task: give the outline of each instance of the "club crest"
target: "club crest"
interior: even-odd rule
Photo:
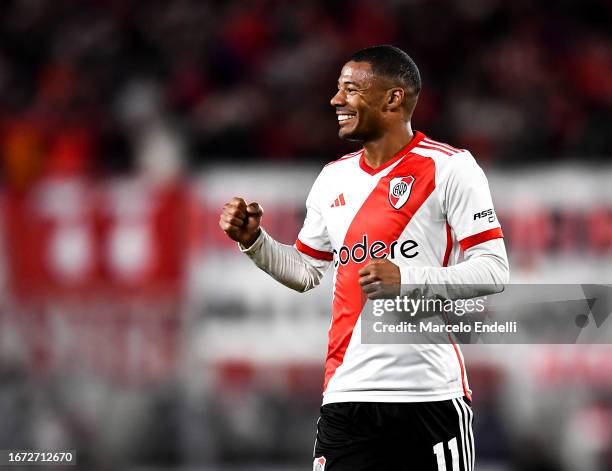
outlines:
[[[326,462],[326,458],[322,456],[320,457],[316,457],[314,460],[313,467],[313,471],[324,471]]]
[[[405,176],[401,177],[392,178],[389,184],[389,202],[395,209],[399,209],[406,203],[409,198],[413,184],[416,179],[412,176]]]

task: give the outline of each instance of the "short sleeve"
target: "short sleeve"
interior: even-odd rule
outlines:
[[[487,179],[483,171],[469,152],[464,152],[451,158],[444,173],[442,206],[446,214],[447,220],[459,241],[461,247],[464,251],[474,246],[490,240],[504,237],[494,209]]]
[[[294,245],[299,251],[316,259],[331,261],[333,258],[332,247],[328,235],[326,224],[322,214],[321,207],[319,203],[322,197],[320,189],[321,185],[321,174],[312,186],[306,202],[306,215],[303,226]]]

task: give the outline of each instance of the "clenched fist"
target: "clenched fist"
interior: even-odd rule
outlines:
[[[380,259],[372,261],[358,271],[359,277],[359,283],[369,299],[391,298],[400,295],[401,275],[399,267],[392,262],[386,259]]]
[[[263,213],[263,209],[258,203],[254,202],[247,205],[244,199],[235,196],[232,200],[224,205],[220,218],[219,225],[224,232],[232,239],[240,243],[243,247],[248,248],[253,244],[261,232],[260,225]]]

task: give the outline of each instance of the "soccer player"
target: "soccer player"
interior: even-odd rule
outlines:
[[[325,370],[323,400],[315,443],[313,470],[319,471],[403,470],[470,471],[474,468],[471,397],[461,352],[455,344],[365,344],[361,342],[361,313],[367,299],[380,297],[382,286],[393,286],[397,294],[407,294],[404,286],[415,285],[426,287],[454,286],[458,296],[467,298],[501,291],[510,276],[502,232],[494,211],[486,177],[470,153],[411,130],[411,118],[422,86],[418,67],[404,51],[389,45],[369,47],[355,53],[341,69],[337,93],[330,99],[338,120],[340,138],[362,143],[362,148],[324,166],[306,200],[307,215],[294,246],[280,244],[260,227],[263,211],[259,204],[235,197],[223,207],[219,225],[257,266],[288,287],[303,292],[316,286],[330,264],[335,266],[332,311]]]

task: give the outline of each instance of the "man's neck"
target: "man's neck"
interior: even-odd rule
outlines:
[[[365,153],[365,159],[368,165],[374,169],[383,165],[394,157],[396,153],[408,144],[414,137],[410,122],[392,130],[383,135],[381,138],[364,143]]]

